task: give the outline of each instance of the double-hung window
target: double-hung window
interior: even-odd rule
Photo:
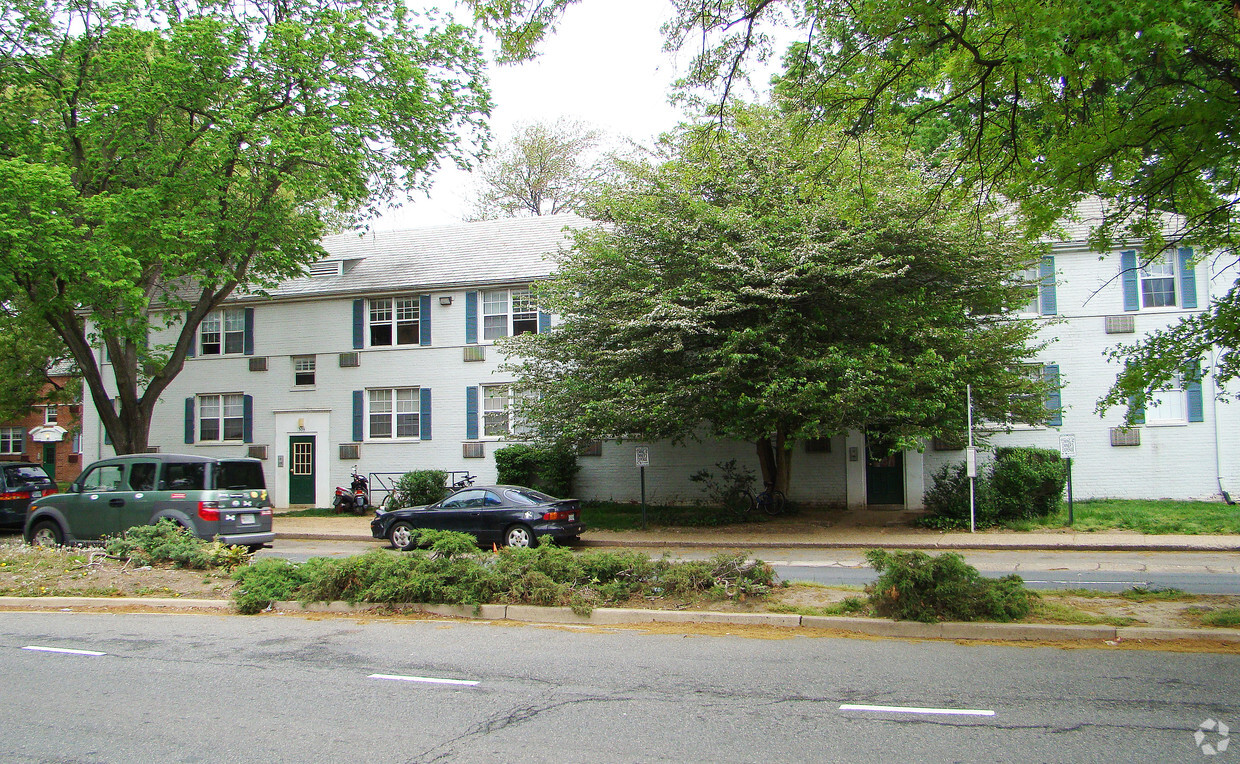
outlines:
[[[529,287],[508,289],[488,290],[482,293],[483,339],[487,340],[527,333],[537,333],[539,329],[539,314],[537,302]]]
[[[420,388],[401,388],[369,389],[368,396],[369,437],[373,439],[408,438],[420,438]]]
[[[1182,308],[1197,309],[1198,303],[1192,248],[1181,248],[1175,251],[1168,251],[1145,259],[1135,251],[1125,251],[1121,253],[1121,280],[1124,308],[1127,312],[1149,309]]]
[[[244,394],[212,394],[199,396],[198,401],[199,440],[206,442],[242,441],[244,436]]]
[[[1182,375],[1176,374],[1171,383],[1165,388],[1159,391],[1145,403],[1145,423],[1150,424],[1171,424],[1186,423],[1188,419],[1187,397]]]
[[[390,298],[374,298],[369,301],[369,334],[371,346],[413,345],[419,344],[420,305],[418,297],[409,296]]]
[[[483,434],[487,437],[502,437],[508,435],[510,431],[510,389],[508,385],[488,385],[483,387]]]
[[[242,354],[245,349],[245,329],[246,317],[244,308],[231,308],[212,312],[207,315],[200,326],[201,355]]]
[[[21,427],[0,427],[0,454],[22,454],[24,451],[25,437],[25,430]]]
[[[53,425],[58,423],[58,406],[48,404],[50,405],[45,406],[45,424]]]
[[[295,386],[302,387],[315,386],[316,358],[313,354],[308,356],[294,356],[292,360]]]

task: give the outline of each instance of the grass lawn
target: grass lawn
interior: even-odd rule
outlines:
[[[1102,531],[1116,529],[1131,530],[1149,534],[1240,534],[1240,506],[1216,502],[1157,500],[1091,500],[1074,502],[1074,529],[1084,531]],[[1068,527],[1068,511],[1066,501],[1060,511],[1045,518],[1015,522],[1008,526],[1017,531]]]

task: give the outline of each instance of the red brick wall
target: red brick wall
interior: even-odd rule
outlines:
[[[42,463],[44,445],[55,445],[55,480],[62,483],[74,480],[82,471],[81,455],[73,452],[73,434],[78,426],[80,415],[80,405],[57,405],[57,425],[68,431],[61,441],[51,444],[35,442],[29,435],[30,430],[45,423],[45,407],[37,406],[29,415],[21,419],[0,422],[1,427],[21,427],[25,433],[25,449],[23,454],[0,454],[0,461],[22,461],[34,463]],[[57,382],[62,385],[67,379],[58,377]]]

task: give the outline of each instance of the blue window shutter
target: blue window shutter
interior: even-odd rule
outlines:
[[[1181,293],[1181,305],[1185,308],[1194,308],[1198,307],[1197,292],[1194,268],[1192,263],[1193,249],[1185,247],[1178,250]]]
[[[1048,364],[1043,366],[1045,379],[1050,389],[1047,394],[1046,405],[1048,413],[1048,424],[1052,426],[1062,426],[1062,411],[1059,372],[1059,365]]]
[[[1138,282],[1137,259],[1135,251],[1123,251],[1121,255],[1121,276],[1123,296],[1124,311],[1136,311],[1140,308]]]
[[[254,308],[244,308],[244,346],[243,351],[244,355],[254,355]]]
[[[185,401],[184,426],[184,443],[191,444],[195,442],[195,399],[189,396]]]
[[[200,327],[195,327],[192,334],[187,353],[187,357],[195,357],[200,331]],[[190,312],[186,313],[185,321],[188,326],[190,319]]]
[[[243,442],[248,443],[253,443],[253,397],[250,395],[243,395]]]
[[[1041,258],[1040,267],[1041,284],[1039,288],[1040,304],[1040,314],[1045,315],[1056,315],[1057,309],[1055,267],[1053,255]]]
[[[538,333],[544,333],[548,331],[550,327],[550,314],[544,311],[539,311],[538,316]]]
[[[465,339],[466,343],[473,344],[478,343],[478,298],[479,296],[477,291],[469,291],[465,293]]]
[[[1185,388],[1187,403],[1187,417],[1189,422],[1204,422],[1203,391],[1199,364],[1191,377],[1186,381]]]
[[[353,417],[352,438],[354,442],[361,442],[364,438],[364,391],[360,390],[355,390],[352,395],[353,409]]]
[[[421,295],[419,301],[419,344],[423,346],[428,346],[432,344],[431,333],[431,295]]]
[[[466,387],[466,439],[471,440],[476,440],[479,436],[478,410],[479,406],[479,392],[478,387],[474,386]]]
[[[1145,420],[1145,415],[1144,406],[1136,403],[1135,397],[1131,396],[1129,398],[1129,408],[1132,413],[1131,419],[1133,424],[1144,424]]]
[[[364,345],[365,299],[358,298],[353,301],[353,349],[362,349]]]
[[[420,393],[420,440],[428,440],[432,439],[431,415],[431,389],[427,388],[421,388]]]

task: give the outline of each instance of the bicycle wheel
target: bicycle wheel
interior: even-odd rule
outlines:
[[[786,503],[786,498],[781,490],[770,488],[762,492],[757,498],[756,503],[766,514],[773,516],[781,514],[784,510]]]
[[[754,505],[754,498],[748,491],[738,490],[729,493],[724,500],[724,508],[729,517],[738,520],[743,519],[752,509]]]

